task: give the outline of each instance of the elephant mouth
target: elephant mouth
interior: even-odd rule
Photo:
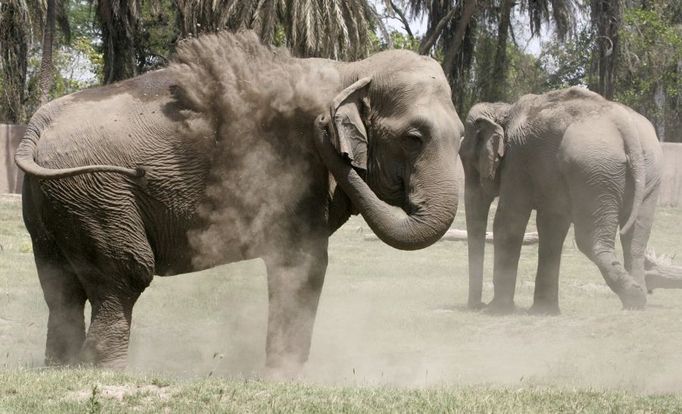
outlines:
[[[407,186],[405,180],[401,177],[397,177],[393,183],[386,185],[388,184],[375,183],[375,185],[370,185],[370,187],[381,200],[390,205],[401,209],[409,214],[414,209],[413,205],[410,201],[406,190]]]

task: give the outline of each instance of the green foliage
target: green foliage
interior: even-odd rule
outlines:
[[[89,414],[96,414],[102,412],[102,405],[98,397],[99,391],[97,385],[92,386],[91,394],[88,400],[86,411]]]
[[[395,30],[390,32],[390,36],[393,44],[393,47],[397,49],[406,49],[411,50],[417,52],[419,48],[420,39],[411,37],[401,32]]]
[[[277,47],[285,47],[286,45],[286,34],[284,26],[281,24],[276,24],[274,32],[273,41],[273,45]]]
[[[546,77],[545,89],[550,90],[563,88],[580,85],[586,85],[590,84],[588,77],[592,57],[591,50],[593,36],[590,29],[586,28],[578,33],[573,39],[561,42],[556,39],[543,43],[543,49],[539,57],[539,62],[542,68],[546,73]]]
[[[180,34],[176,24],[177,18],[177,13],[172,0],[155,0],[154,2],[148,1],[142,3],[142,7],[140,19],[140,30],[137,36],[136,42],[137,52],[138,72],[141,73],[165,66],[174,50],[175,46]]]
[[[392,43],[392,48],[397,49],[404,49],[411,50],[415,52],[418,52],[420,42],[420,38],[412,38],[405,33],[395,30],[393,30],[388,33]],[[386,41],[384,37],[380,37],[376,32],[370,32],[370,54],[389,49],[389,45]]]
[[[481,32],[475,45],[476,52],[474,56],[473,67],[468,80],[454,87],[454,92],[457,96],[457,111],[463,118],[474,103],[480,102],[485,90],[490,89],[490,84],[499,80],[491,76],[495,58],[496,44],[496,38],[492,33]],[[503,89],[504,95],[501,100],[508,102],[513,102],[521,96],[528,93],[541,93],[548,90],[547,81],[548,76],[540,61],[537,57],[522,50],[515,44],[510,42],[507,46],[507,88]]]
[[[629,8],[624,11],[624,22],[620,34],[622,41],[621,61],[617,73],[618,78],[615,99],[631,106],[649,117],[656,125],[660,138],[682,140],[682,135],[677,131],[678,136],[665,137],[667,131],[680,129],[679,104],[682,93],[682,25],[673,23],[667,12],[666,2],[655,1],[650,8]]]
[[[548,76],[537,57],[522,50],[510,43],[507,47],[508,74],[507,75],[508,83],[505,98],[506,101],[511,102],[528,93],[542,93],[550,89],[547,86],[547,80]]]

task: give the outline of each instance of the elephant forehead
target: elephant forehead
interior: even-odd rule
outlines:
[[[445,108],[453,118],[456,114],[450,98],[449,87],[446,82],[442,82],[438,79],[424,74],[407,74],[393,77],[377,77],[375,82],[374,78],[369,92],[370,104],[384,116],[407,116],[439,107]]]

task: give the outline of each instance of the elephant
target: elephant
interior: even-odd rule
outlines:
[[[31,120],[14,158],[26,175],[23,187],[23,217],[32,241],[37,270],[49,311],[45,355],[46,365],[84,364],[116,368],[126,367],[133,305],[154,277],[188,273],[246,259],[261,258],[267,267],[268,307],[265,373],[296,375],[308,359],[315,316],[328,263],[328,238],[353,214],[361,214],[381,240],[398,249],[417,250],[436,242],[452,223],[458,204],[456,157],[464,128],[452,103],[449,85],[437,61],[403,50],[384,51],[355,62],[293,57],[286,50],[264,46],[252,32],[222,32],[182,41],[170,66],[117,83],[81,91],[55,100],[41,107]],[[92,305],[91,321],[86,334],[83,313],[86,300]]]
[[[540,314],[559,314],[558,280],[562,247],[571,223],[573,222],[577,247],[597,266],[610,289],[617,294],[625,308],[641,309],[646,303],[644,256],[652,226],[661,176],[662,151],[653,126],[646,118],[626,106],[607,100],[598,94],[578,86],[537,95],[524,95],[514,103],[479,103],[471,108],[465,121],[465,136],[461,143],[460,154],[464,170],[469,277],[468,308],[481,309],[485,233],[491,202],[499,196],[493,225],[494,263],[493,277],[494,295],[486,311],[492,313],[509,313],[515,309],[514,296],[520,250],[525,229],[532,210],[536,210],[539,247],[534,299],[530,312]],[[619,226],[624,255],[622,265],[615,253],[615,238]]]

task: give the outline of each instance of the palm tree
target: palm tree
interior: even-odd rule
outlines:
[[[280,43],[290,48],[295,55],[303,57],[315,56],[342,59],[353,59],[366,56],[370,45],[370,34],[374,25],[381,25],[374,7],[366,0],[175,0],[177,6],[180,31],[183,37],[227,28],[231,30],[252,29],[256,31],[264,42],[269,44]]]
[[[55,0],[47,0],[46,5],[46,19],[43,28],[42,49],[42,53],[39,78],[40,91],[39,104],[42,105],[48,101],[49,93],[54,82],[53,50],[57,21],[59,21],[60,27],[60,31],[64,36],[67,43],[70,41],[70,30],[68,18],[68,0],[63,0],[59,1]]]
[[[26,98],[26,83],[28,60],[28,52],[30,46],[40,31],[44,9],[43,3],[39,0],[10,0],[0,4],[0,68],[2,72],[1,91],[0,101],[2,110],[0,114],[8,122],[15,123],[27,121],[24,107]]]
[[[428,26],[420,47],[420,53],[427,54],[438,44],[444,52],[443,68],[449,79],[454,92],[462,82],[466,82],[474,59],[474,47],[478,36],[495,32],[496,45],[490,71],[487,76],[495,82],[486,82],[481,98],[492,101],[501,100],[505,98],[507,70],[507,45],[509,38],[513,33],[511,19],[516,6],[520,6],[521,11],[529,16],[532,35],[538,34],[545,23],[554,22],[557,35],[562,39],[573,32],[574,22],[573,12],[575,0],[521,0],[519,4],[514,0],[406,0],[413,16],[427,15],[428,19]],[[457,104],[458,97],[455,93],[453,98]],[[458,104],[458,109],[462,111],[462,106]]]
[[[590,85],[590,89],[595,91],[610,99],[614,96],[614,78],[616,67],[616,62],[619,52],[619,38],[618,33],[621,27],[623,19],[623,7],[622,0],[591,0],[591,21],[595,35],[595,47],[592,71],[597,75],[597,81],[596,85]]]
[[[42,54],[39,78],[39,104],[46,104],[53,81],[53,67],[52,60],[54,39],[56,34],[57,26],[68,43],[70,35],[67,10],[68,6],[68,0],[11,0],[1,5],[0,10],[0,67],[2,74],[2,96],[0,100],[3,104],[4,111],[0,111],[0,116],[4,116],[9,122],[23,122],[27,120],[26,108],[27,94],[26,87],[27,79],[28,55],[33,43],[38,41],[42,34]]]
[[[101,30],[103,49],[104,71],[104,83],[110,83],[129,78],[137,75],[137,39],[139,31],[139,21],[141,13],[141,0],[97,0],[96,13]]]
[[[575,16],[574,12],[576,5],[574,0],[521,0],[520,5],[521,13],[526,13],[530,21],[531,35],[539,34],[544,24],[554,23],[555,32],[561,41],[574,33],[575,23]],[[511,23],[511,18],[514,8],[518,4],[513,0],[502,0],[498,10],[498,17],[497,42],[493,67],[489,77],[495,81],[488,83],[488,88],[484,92],[483,98],[488,101],[499,101],[506,99],[507,81],[507,59],[506,52],[509,34],[513,35]]]
[[[56,29],[56,0],[47,0],[46,9],[46,22],[43,31],[42,54],[40,70],[40,96],[39,100],[41,105],[45,104],[48,101],[49,91],[53,82],[53,65],[52,61],[53,53],[54,34]]]

